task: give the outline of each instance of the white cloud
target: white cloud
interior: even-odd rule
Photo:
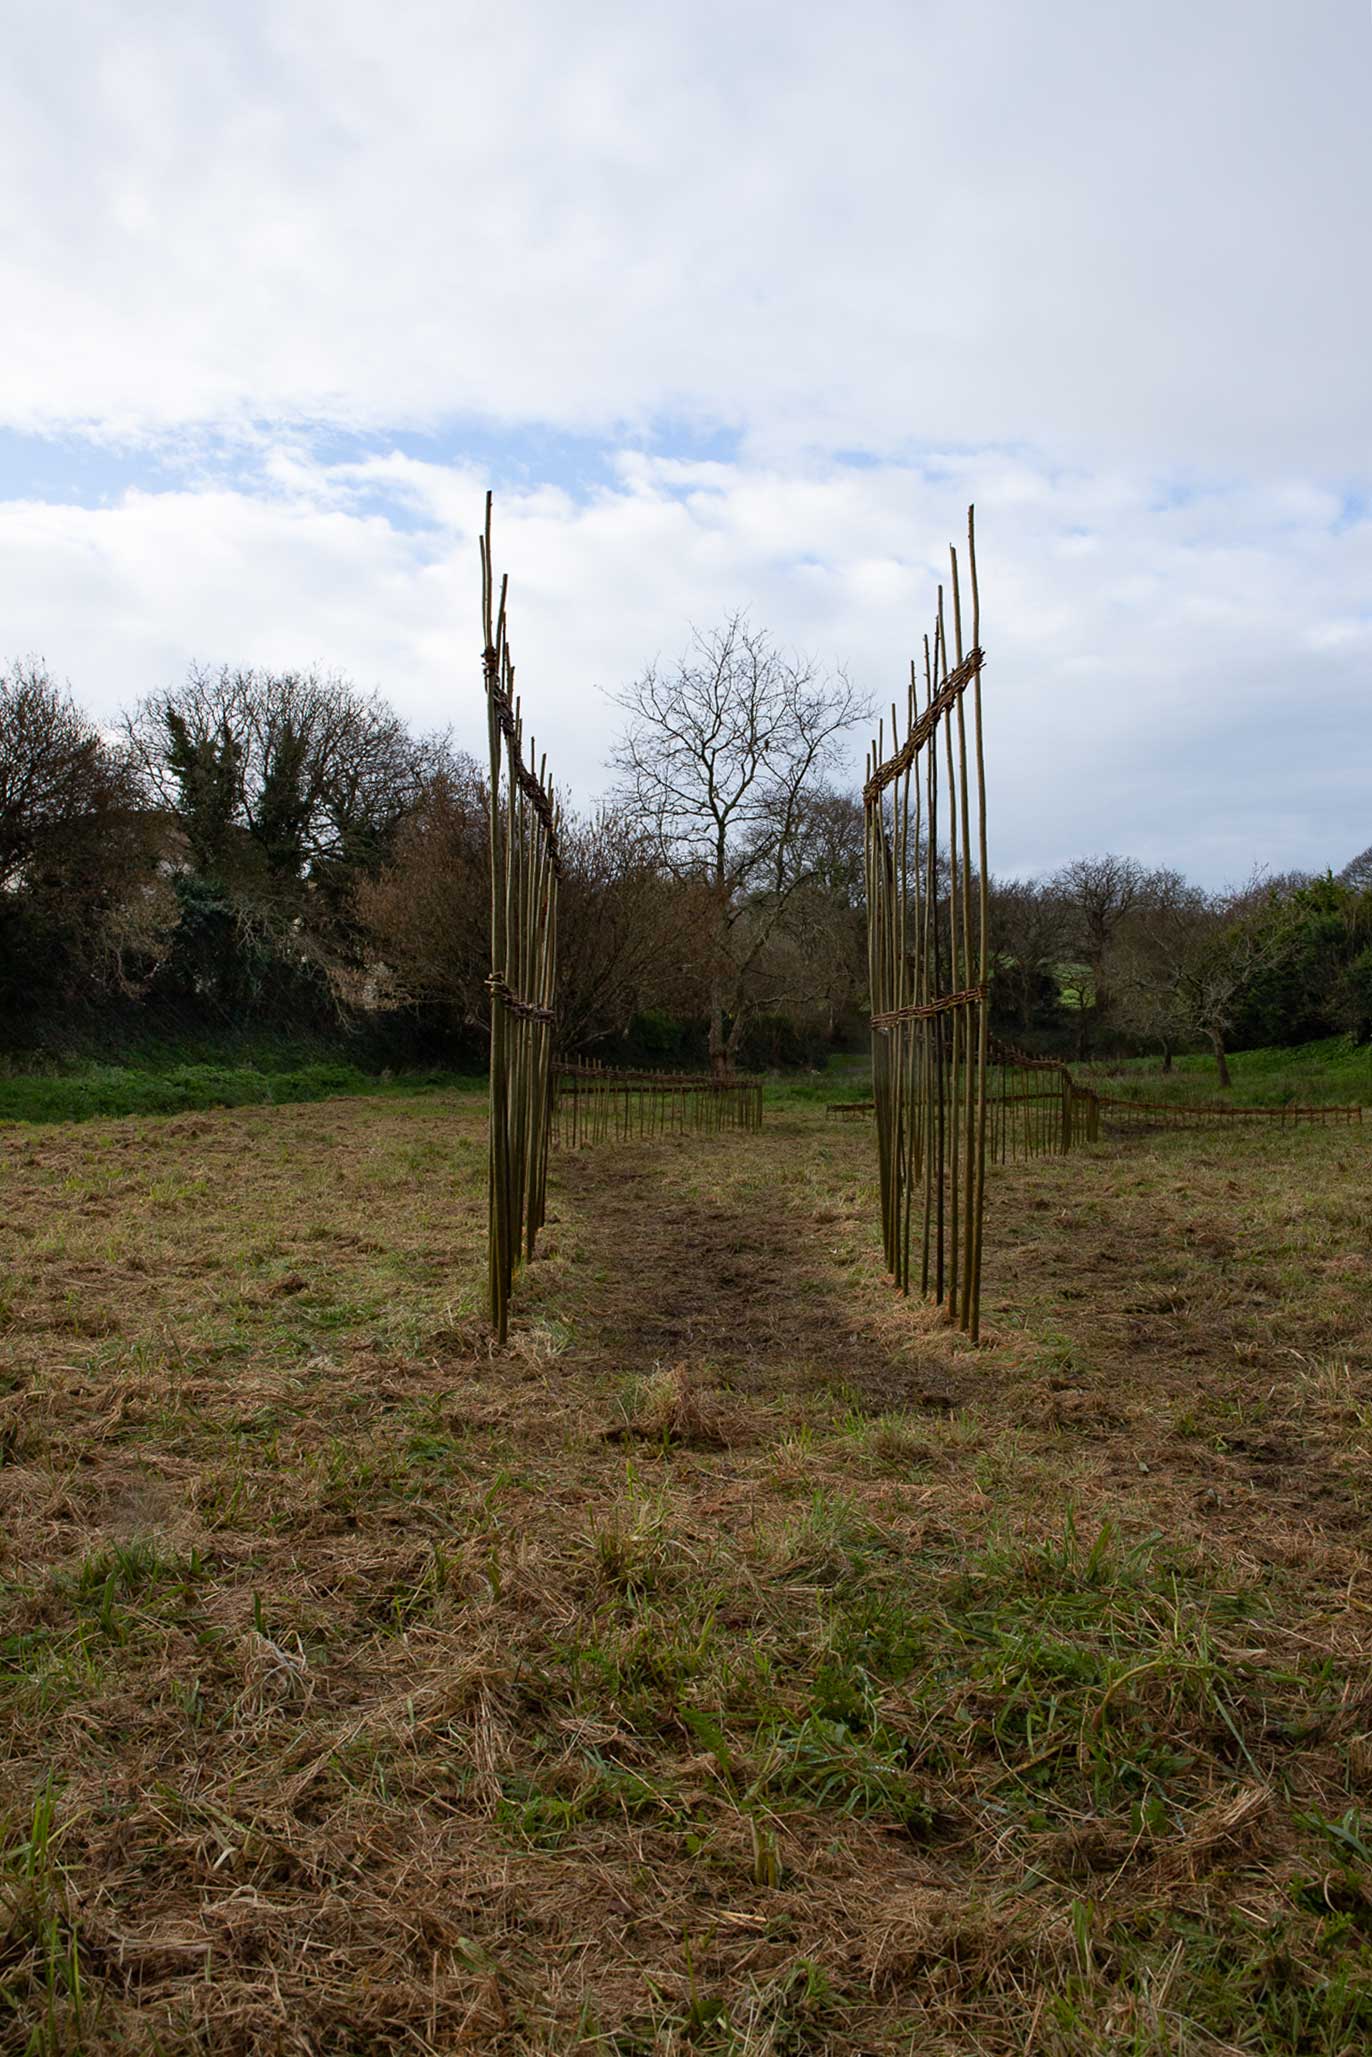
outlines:
[[[0,110],[3,419],[29,429],[76,421],[108,435],[291,417],[394,427],[477,416],[609,430],[674,414],[737,426],[764,459],[808,447],[1017,444],[1088,462],[1338,478],[1368,473],[1368,8],[1351,0],[1170,0],[1119,8],[1088,0],[858,0],[843,9],[703,0],[689,7],[516,0],[485,10],[424,0],[188,0],[178,7],[22,0],[10,12]]]
[[[422,722],[479,740],[474,537],[485,479],[471,454],[590,436],[609,482],[575,495],[551,483],[501,495],[499,553],[513,573],[516,651],[540,738],[581,793],[599,786],[611,712],[597,696],[735,605],[853,673],[886,702],[918,641],[962,504],[976,497],[984,546],[996,862],[1027,869],[1110,844],[1224,879],[1252,862],[1335,864],[1367,842],[1371,411],[1365,361],[1372,306],[1367,239],[1369,14],[1353,0],[1165,0],[1126,9],[1088,0],[856,0],[848,7],[517,0],[484,11],[434,0],[182,0],[15,2],[0,89],[0,427],[151,447],[184,463],[180,490],[128,492],[97,509],[26,494],[0,503],[0,601],[12,645],[39,648],[101,714],[199,659],[341,666]],[[452,465],[388,446],[409,425],[445,431]],[[352,427],[388,453],[324,462],[329,432]]]
[[[742,605],[787,641],[847,667],[880,706],[898,693],[945,569],[949,516],[975,496],[983,580],[994,861],[999,869],[1043,869],[1085,849],[1122,846],[1218,882],[1244,875],[1252,864],[1336,866],[1367,842],[1372,738],[1367,712],[1366,594],[1372,589],[1372,520],[1336,523],[1316,492],[1249,520],[1227,492],[1158,508],[1146,484],[1060,475],[1027,493],[1022,467],[995,452],[945,465],[936,481],[907,466],[690,466],[627,454],[616,484],[583,501],[551,488],[500,496],[496,559],[512,576],[512,639],[531,725],[563,782],[584,797],[601,788],[615,712],[595,689],[623,684],[654,656],[675,656],[689,629]],[[178,675],[189,660],[335,666],[384,691],[416,726],[452,726],[470,749],[482,746],[476,544],[484,483],[474,472],[393,455],[328,467],[296,448],[266,454],[262,489],[139,492],[101,510],[28,503],[0,505],[0,609],[21,646],[40,649],[98,714]],[[1088,528],[1097,550],[1064,547]]]

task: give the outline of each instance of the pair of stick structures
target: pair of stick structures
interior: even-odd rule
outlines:
[[[575,1148],[588,1144],[676,1134],[716,1134],[728,1129],[751,1131],[762,1127],[762,1086],[760,1080],[718,1079],[708,1074],[674,1074],[624,1069],[595,1064],[566,1062],[555,1067],[554,1138],[561,1147]]]
[[[507,627],[508,578],[502,577],[496,594],[491,545],[492,497],[488,492],[481,549],[484,678],[489,739],[490,1013],[488,1307],[498,1340],[507,1340],[509,1298],[519,1264],[533,1256],[537,1234],[544,1220],[551,1125],[558,884],[560,879],[559,814],[543,758],[536,774],[524,755],[523,730]]]
[[[893,703],[888,756],[884,723],[867,758],[864,800],[873,1081],[885,1258],[897,1288],[908,1294],[916,1271],[920,1285],[974,1341],[978,1336],[988,1130],[988,866],[981,684],[983,665],[973,509],[968,508],[967,549],[971,610],[966,648],[957,550],[950,547],[950,621],[940,585],[932,632],[924,638],[922,681],[912,661],[903,724]]]

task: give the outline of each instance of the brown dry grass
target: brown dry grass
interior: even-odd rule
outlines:
[[[426,1097],[7,1132],[1,1145],[4,1852],[0,1881],[0,2048],[37,2051],[964,2052],[1360,2051],[1372,2042],[1367,1451],[1372,1431],[1372,1200],[1365,1147],[1336,1134],[1176,1139],[1010,1170],[997,1183],[986,1261],[988,1346],[975,1352],[881,1281],[869,1133],[791,1114],[756,1136],[602,1149],[556,1165],[545,1253],[519,1288],[513,1347],[493,1357],[478,1319],[484,1134],[473,1103]]]

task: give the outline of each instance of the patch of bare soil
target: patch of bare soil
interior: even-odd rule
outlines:
[[[742,1200],[723,1187],[693,1195],[682,1192],[674,1177],[680,1166],[669,1151],[586,1151],[558,1165],[558,1184],[583,1221],[588,1262],[602,1280],[576,1361],[630,1373],[685,1359],[707,1367],[720,1384],[739,1392],[780,1398],[788,1394],[831,1394],[859,1411],[878,1414],[901,1409],[947,1410],[959,1404],[965,1383],[948,1360],[912,1353],[910,1339],[866,1322],[851,1295],[840,1292],[829,1267],[820,1262],[794,1211],[766,1186]]]

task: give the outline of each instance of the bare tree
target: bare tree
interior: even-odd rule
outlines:
[[[1035,879],[991,880],[988,894],[992,959],[998,988],[1007,995],[1021,1030],[1028,1030],[1045,980],[1056,980],[1057,969],[1070,950],[1070,928],[1068,908],[1055,887]]]
[[[90,982],[131,986],[157,956],[165,913],[157,897],[154,826],[140,807],[139,794],[125,762],[35,657],[17,661],[0,678],[0,955],[9,1005],[21,1010],[33,985],[66,990]]]
[[[1280,901],[1254,884],[1218,905],[1219,923],[1217,934],[1202,943],[1184,969],[1179,989],[1188,1024],[1209,1043],[1216,1061],[1218,1085],[1228,1090],[1232,1083],[1227,1060],[1228,1042],[1241,1007],[1259,976],[1280,958],[1289,940],[1289,915]]]
[[[1089,976],[1077,984],[1078,1030],[1078,1055],[1087,1056],[1092,1026],[1104,1021],[1110,1009],[1109,966],[1111,947],[1122,924],[1147,895],[1149,874],[1135,860],[1112,853],[1072,860],[1049,883],[1070,913],[1074,948]]]
[[[710,936],[708,898],[698,886],[681,884],[662,871],[652,838],[619,807],[605,804],[588,817],[566,816],[562,832],[563,876],[560,893],[557,1006],[559,1046],[585,1051],[627,1032],[635,1015],[651,1006],[687,1009],[699,983],[699,966]]]
[[[559,837],[563,870],[559,894],[557,1034],[561,1048],[585,1050],[624,1032],[642,1007],[682,1000],[696,971],[703,895],[682,890],[657,867],[648,838],[613,808],[603,807],[587,818],[564,815]],[[485,779],[471,759],[457,756],[427,783],[419,802],[397,832],[392,858],[375,877],[359,881],[355,903],[370,944],[358,990],[398,1005],[441,1005],[466,1027],[483,1026],[487,1018],[489,862]]]
[[[651,667],[616,700],[630,719],[612,760],[620,775],[619,802],[650,837],[658,864],[681,885],[704,887],[711,911],[708,973],[709,1061],[720,1077],[731,1071],[754,998],[750,980],[796,892],[814,876],[814,854],[805,843],[806,806],[836,753],[839,740],[868,710],[844,675],[824,677],[812,661],[785,656],[740,613],[710,632],[696,634],[691,649],[667,671]]]
[[[1372,891],[1372,844],[1349,861],[1338,875],[1341,882],[1356,891]]]
[[[806,800],[799,834],[795,867],[802,875],[763,962],[777,999],[821,1022],[831,1042],[863,991],[867,977],[865,825],[861,800],[846,792],[821,788]]]
[[[1190,887],[1175,872],[1157,875],[1168,889],[1157,893],[1145,919],[1134,927],[1127,950],[1122,953],[1121,984],[1135,995],[1136,1020],[1172,1042],[1190,1038],[1208,1043],[1216,1062],[1217,1082],[1222,1091],[1231,1088],[1227,1049],[1237,1018],[1257,979],[1284,954],[1291,934],[1291,911],[1281,895],[1257,875],[1243,889],[1211,898]]]
[[[136,792],[121,762],[70,697],[54,684],[39,658],[17,660],[0,679],[0,890],[11,890],[69,864],[78,845],[96,845],[136,804]]]
[[[374,996],[391,1005],[439,1005],[466,1027],[485,1023],[489,997],[485,983],[489,967],[489,844],[485,779],[472,758],[458,755],[426,781],[418,799],[395,833],[390,860],[373,876],[358,880],[353,901],[369,942],[356,997]]]
[[[1221,917],[1206,895],[1173,870],[1152,873],[1147,898],[1122,925],[1115,941],[1112,966],[1118,1015],[1125,1026],[1161,1047],[1164,1072],[1170,1071],[1176,1047],[1197,1031],[1194,978],[1201,959],[1217,937]]]

